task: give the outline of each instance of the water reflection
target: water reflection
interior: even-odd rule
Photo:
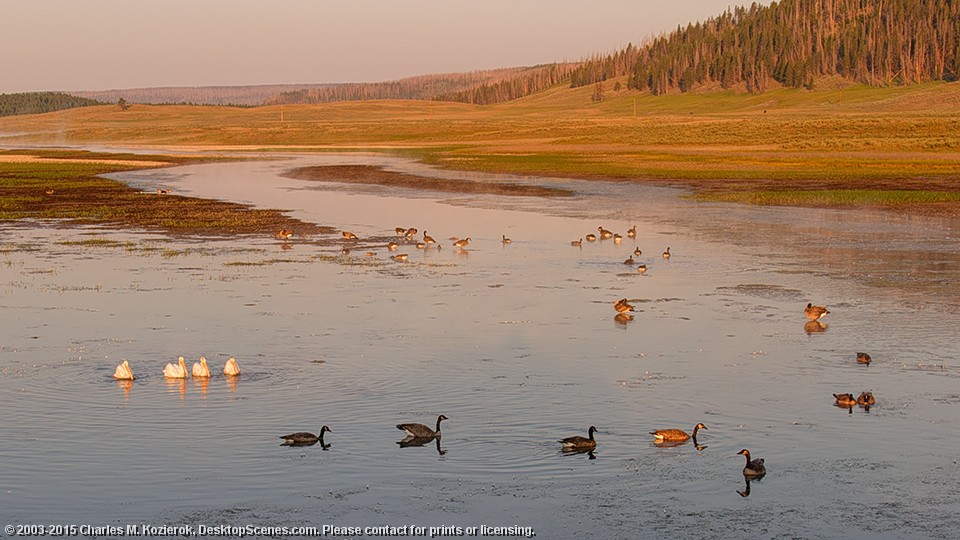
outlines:
[[[614,318],[615,323],[620,326],[626,327],[630,323],[634,321],[634,316],[628,313],[618,313]]]
[[[817,333],[822,333],[826,331],[828,327],[827,324],[819,321],[810,321],[804,324],[804,331],[809,335]]]
[[[761,483],[763,476],[750,478],[748,477],[744,477],[744,482],[745,484],[743,490],[737,490],[737,493],[742,497],[749,497],[751,493],[751,482]]]
[[[186,379],[177,379],[169,378],[165,377],[164,380],[169,393],[178,392],[181,398],[184,398],[186,393],[187,383]]]
[[[448,452],[441,447],[441,437],[423,437],[407,436],[402,440],[397,442],[400,448],[419,447],[423,446],[431,442],[435,442],[436,448],[439,455],[444,455]]]
[[[125,398],[129,398],[130,394],[133,384],[133,380],[117,380],[116,383],[117,387],[123,390]]]
[[[586,454],[589,460],[593,460],[596,459],[595,448],[561,447],[561,454],[566,456],[573,455]]]

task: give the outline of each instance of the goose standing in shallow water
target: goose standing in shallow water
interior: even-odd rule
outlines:
[[[594,434],[597,430],[597,428],[591,425],[588,430],[588,437],[576,436],[568,437],[558,441],[561,443],[564,449],[570,450],[591,449],[596,447],[596,441],[594,438]]]
[[[387,246],[388,250],[392,252],[398,250],[399,246],[400,245],[396,242],[392,241],[387,244]]]
[[[579,238],[581,239],[573,241],[570,242],[571,246],[578,247],[582,247],[583,238]]]
[[[127,380],[131,381],[136,379],[131,369],[127,360],[123,360],[121,364],[118,365],[112,377],[118,380]]]
[[[836,406],[845,408],[852,407],[857,404],[857,400],[852,394],[848,393],[844,393],[842,394],[832,394],[835,398],[835,404]]]
[[[224,375],[235,376],[239,376],[241,373],[240,369],[234,357],[230,357],[228,361],[225,363],[224,370]]]
[[[323,439],[326,432],[331,432],[330,427],[323,425],[318,435],[307,432],[298,432],[280,436],[279,438],[285,441],[280,445],[291,446],[303,446],[312,445],[319,442],[324,449],[328,448],[330,445],[324,443]]]
[[[623,264],[632,266],[635,262],[633,258],[631,257],[623,261]]]
[[[454,246],[460,249],[462,249],[466,247],[472,241],[471,237],[468,237],[457,241],[453,243]]]
[[[349,240],[356,240],[358,239],[357,235],[351,232],[347,231],[343,231],[342,234],[343,238]]]
[[[594,242],[597,240],[597,236],[591,233],[591,234],[586,235],[586,237],[585,237],[588,242]]]
[[[662,258],[667,259],[671,258],[670,247],[667,247],[665,251],[662,254]]]
[[[830,312],[823,306],[816,306],[811,303],[808,303],[804,311],[805,316],[812,321],[816,321],[820,319]]]
[[[872,360],[871,356],[867,353],[862,352],[858,352],[855,360],[859,363],[869,365]]]
[[[642,252],[640,248],[638,247],[636,247],[633,253],[635,255],[633,256],[638,256],[642,255]]]
[[[736,454],[740,455],[744,455],[746,459],[746,464],[742,471],[744,476],[749,477],[756,477],[763,476],[766,472],[764,464],[764,459],[760,458],[751,460],[750,452],[746,449],[743,449]]]
[[[502,243],[505,244],[511,244],[512,242],[512,240],[504,235],[502,235]]]
[[[439,415],[437,421],[435,430],[430,429],[428,426],[418,423],[408,423],[395,425],[398,429],[405,432],[409,437],[420,438],[437,438],[441,437],[441,422],[449,419],[444,415]]]
[[[635,238],[637,235],[637,227],[638,226],[634,225],[627,231],[627,236],[630,238]]]
[[[435,239],[432,237],[428,235],[426,230],[424,230],[423,233],[423,242],[426,244],[432,244],[436,243]]]
[[[680,429],[665,429],[648,432],[654,436],[656,442],[676,442],[685,441],[691,438],[691,435]],[[699,423],[694,427],[692,436],[695,441],[700,429],[709,429],[701,423]]]
[[[639,273],[643,274],[644,273],[647,271],[647,268],[645,264],[640,264],[637,269]]]
[[[170,378],[178,378],[183,379],[187,378],[188,373],[184,359],[182,356],[178,358],[178,365],[170,363],[166,364],[163,373],[164,376]]]
[[[390,257],[392,261],[399,262],[403,262],[408,260],[408,254],[404,253],[399,253],[401,254],[394,255]]]
[[[192,375],[199,378],[210,377],[210,372],[208,367],[207,362],[205,357],[201,356],[198,362],[193,364],[192,369]]]
[[[873,405],[876,403],[875,397],[873,395],[871,391],[863,391],[860,395],[856,400],[857,404],[866,406]]]
[[[614,309],[620,313],[624,313],[634,311],[634,307],[628,303],[626,298],[622,298],[614,303]]]
[[[613,233],[610,231],[605,229],[601,226],[599,226],[598,229],[599,233],[599,237],[602,239],[608,239],[612,237],[613,237]]]

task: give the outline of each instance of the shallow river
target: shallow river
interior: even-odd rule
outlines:
[[[957,222],[901,217],[885,213],[696,204],[670,189],[623,184],[433,172],[405,160],[370,156],[315,156],[276,161],[202,165],[116,175],[132,185],[287,209],[296,217],[354,232],[360,237],[349,254],[314,237],[174,240],[146,233],[57,228],[47,223],[0,224],[3,340],[0,344],[0,517],[3,525],[56,524],[187,526],[397,526],[440,527],[527,526],[540,538],[661,538],[669,535],[703,538],[953,538],[960,534],[960,431],[955,427],[960,409],[960,247]],[[577,195],[561,199],[466,196],[280,178],[290,167],[323,163],[381,164],[398,171],[568,187]],[[393,263],[385,247],[397,226],[424,228],[444,246],[441,250],[402,245],[410,260]],[[448,416],[439,444],[400,448],[399,422],[433,423],[440,413]],[[164,380],[162,367],[182,355],[189,365],[205,354],[215,372],[208,382]],[[658,448],[648,432],[662,427],[690,430],[699,421],[707,426],[694,443]],[[596,425],[598,445],[593,454],[562,454],[557,439],[585,433]],[[317,430],[326,423],[329,446],[283,447],[278,435]],[[878,403],[870,408],[838,409],[831,394],[872,390]],[[638,238],[570,245],[601,226],[624,235],[636,223]],[[768,475],[746,485],[741,448],[765,459]],[[830,308],[822,326],[808,324],[802,309],[809,301]],[[138,380],[120,384],[110,377],[120,359],[128,359]],[[623,297],[636,307],[632,320],[618,320],[612,303]],[[244,371],[238,379],[220,373],[230,355]],[[639,246],[646,273],[623,263]],[[452,247],[451,235],[473,239],[464,253]],[[854,361],[858,350],[873,355],[869,367]]]

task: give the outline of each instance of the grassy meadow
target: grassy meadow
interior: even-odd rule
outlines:
[[[653,182],[690,187],[699,199],[812,206],[875,206],[914,212],[960,216],[960,128],[960,83],[929,83],[921,86],[882,88],[837,85],[821,90],[776,89],[757,95],[729,91],[656,96],[624,90],[613,92],[613,81],[607,81],[604,101],[592,102],[593,87],[573,89],[560,86],[520,100],[492,106],[416,101],[378,101],[248,108],[135,105],[125,112],[114,106],[90,107],[40,115],[0,118],[0,140],[5,144],[98,144],[153,147],[157,153],[175,153],[180,149],[283,151],[378,151],[410,156],[442,168],[523,174]]]

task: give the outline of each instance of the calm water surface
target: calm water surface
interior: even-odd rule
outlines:
[[[403,526],[522,525],[549,539],[582,533],[604,538],[664,537],[951,538],[960,533],[957,329],[960,325],[960,253],[957,222],[891,216],[885,213],[704,205],[686,201],[677,190],[616,184],[434,172],[410,162],[381,157],[325,156],[275,161],[204,165],[118,175],[132,185],[292,210],[295,217],[352,231],[362,238],[348,255],[321,239],[296,237],[287,244],[268,236],[218,240],[176,240],[154,235],[25,223],[0,226],[3,340],[0,344],[0,522],[9,523]],[[321,163],[382,164],[396,171],[565,186],[577,195],[561,200],[469,196],[285,179],[278,175],[291,167]],[[392,263],[384,246],[397,226],[424,228],[445,247],[424,252],[404,245],[409,262]],[[433,423],[440,413],[448,416],[441,444],[400,449],[397,422]],[[164,380],[162,367],[182,354],[190,365],[204,354],[217,371],[208,382]],[[656,448],[647,432],[659,428],[690,428],[699,421],[708,426],[695,445]],[[329,447],[280,447],[279,434],[318,429],[330,425]],[[599,429],[595,454],[562,455],[557,439],[586,432],[591,424]],[[868,410],[834,408],[831,393],[873,391],[879,403]],[[768,475],[744,488],[741,447],[766,460]],[[636,223],[638,239],[569,245],[601,226],[622,234]],[[801,312],[807,301],[829,306],[825,331],[812,332]],[[626,296],[636,307],[633,321],[616,321],[612,302]],[[128,359],[138,379],[129,385],[110,378],[120,359]],[[637,246],[650,270],[644,276],[623,262]],[[219,372],[228,357],[236,356],[244,375],[231,381]],[[451,247],[450,235],[473,238],[465,254]],[[861,349],[874,357],[869,367],[853,361]]]

